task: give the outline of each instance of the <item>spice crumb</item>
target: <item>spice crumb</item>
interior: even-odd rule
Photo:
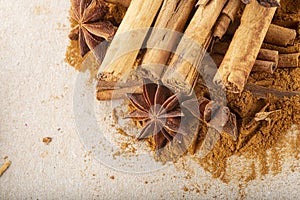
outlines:
[[[183,189],[186,193],[188,190],[189,189],[185,186],[184,185]]]
[[[144,184],[148,184],[148,181],[145,181]]]
[[[116,178],[114,176],[110,176],[110,179],[114,180]]]
[[[52,138],[50,137],[47,137],[43,138],[42,142],[43,140],[43,144],[44,142],[47,146],[52,140]]]

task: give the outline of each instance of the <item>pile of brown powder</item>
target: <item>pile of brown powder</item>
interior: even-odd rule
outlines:
[[[278,98],[273,96],[269,96],[265,99],[261,99],[254,97],[250,91],[245,91],[240,94],[227,94],[228,107],[237,114],[240,131],[240,136],[238,141],[234,141],[222,135],[210,153],[203,158],[194,158],[205,170],[210,172],[214,178],[220,178],[225,182],[236,179],[248,182],[269,173],[276,174],[281,172],[282,167],[285,157],[292,156],[296,159],[299,159],[300,148],[300,134],[294,129],[299,129],[300,121],[300,96],[295,96],[288,98]],[[300,68],[277,69],[274,74],[262,73],[252,73],[249,78],[248,82],[265,87],[289,91],[300,91]],[[298,32],[298,36],[297,40],[299,43],[300,11],[300,4],[299,0],[283,0],[274,19],[274,23],[291,28],[295,28]],[[80,67],[84,59],[79,54],[78,42],[72,40],[66,54],[66,61],[72,66],[81,71]],[[255,114],[266,104],[268,104],[265,112],[276,111],[268,116],[268,119],[256,122],[254,128],[246,128],[247,124],[254,118]],[[127,10],[118,6],[111,9],[111,14],[108,18],[115,16],[115,20],[119,23]],[[199,143],[196,148],[200,147],[207,130],[204,126],[199,138]],[[296,135],[287,135],[293,128]],[[238,160],[242,163],[234,163]],[[202,91],[201,95],[207,93]],[[238,157],[238,159],[232,159]]]

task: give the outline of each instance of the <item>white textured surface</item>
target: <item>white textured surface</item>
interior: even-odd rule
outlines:
[[[88,199],[100,197],[102,199],[122,199],[130,197],[134,199],[185,198],[201,198],[206,199],[215,197],[233,199],[243,196],[249,199],[256,197],[265,199],[280,198],[298,199],[300,191],[300,181],[299,161],[292,160],[287,165],[296,165],[294,173],[284,169],[282,174],[276,176],[268,175],[259,180],[251,181],[240,189],[238,181],[233,181],[229,184],[224,184],[219,180],[211,178],[210,174],[205,172],[197,165],[192,164],[187,167],[193,170],[178,170],[173,165],[156,172],[137,175],[119,172],[108,168],[95,161],[84,149],[76,132],[73,110],[73,91],[77,73],[64,62],[65,49],[68,44],[67,34],[69,30],[68,13],[69,1],[47,0],[34,1],[26,0],[17,0],[13,2],[0,0],[0,64],[1,68],[0,105],[0,165],[4,162],[3,157],[7,155],[12,164],[0,179],[0,199],[18,199],[22,198],[45,199]],[[42,138],[48,136],[54,140],[47,146],[41,142]],[[188,193],[183,190],[184,186],[188,188]],[[113,181],[109,176],[114,176]],[[199,193],[195,192],[199,188]]]

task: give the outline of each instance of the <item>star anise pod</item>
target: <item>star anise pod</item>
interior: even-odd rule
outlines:
[[[206,123],[208,127],[214,128],[216,130],[220,133],[224,133],[230,136],[233,140],[237,140],[238,136],[238,133],[235,114],[231,113],[229,108],[215,101],[212,101],[204,97],[199,97],[201,98],[195,99],[195,98],[187,100],[182,103],[182,106],[186,108],[190,111],[190,113],[196,117],[200,120]]]
[[[116,29],[111,22],[105,20],[101,20],[105,15],[108,11],[108,7],[103,1],[97,0],[71,0],[72,7],[71,12],[71,17],[76,23],[75,27],[70,31],[69,38],[72,40],[79,40],[80,49],[80,53],[82,57],[90,50],[92,50],[98,45],[105,40],[111,40],[115,33]]]
[[[132,120],[143,121],[145,124],[141,132],[136,136],[139,140],[153,136],[154,138],[155,146],[157,150],[164,147],[167,143],[172,141],[174,137],[180,141],[183,135],[187,135],[188,133],[187,128],[181,123],[181,119],[184,115],[180,108],[180,104],[178,99],[178,95],[173,94],[169,89],[161,84],[149,83],[145,79],[143,86],[143,94],[132,93],[127,95],[131,103],[135,106],[136,110],[135,110],[128,115]]]
[[[198,98],[182,94],[183,93],[174,94],[160,82],[157,84],[151,82],[147,79],[144,79],[143,90],[143,94],[135,93],[131,93],[127,95],[131,103],[136,109],[126,117],[138,121],[144,121],[144,126],[142,130],[137,136],[139,140],[153,136],[154,138],[155,146],[157,150],[163,148],[167,143],[172,141],[174,137],[179,141],[179,143],[183,142],[184,138],[190,134],[193,135],[196,129],[191,128],[189,121],[191,120],[190,116],[191,116],[207,124],[207,126],[212,128],[220,133],[225,133],[230,136],[236,141],[238,134],[235,114],[230,112],[229,108],[215,101],[212,101],[204,97]],[[185,143],[182,148],[188,148]]]

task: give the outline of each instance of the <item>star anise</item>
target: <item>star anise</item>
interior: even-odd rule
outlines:
[[[189,134],[193,137],[195,131],[195,127],[191,128],[189,121],[191,120],[190,116],[205,123],[209,127],[220,133],[225,133],[236,140],[238,136],[235,114],[231,113],[228,107],[216,102],[203,97],[198,98],[182,94],[183,93],[174,94],[160,82],[156,84],[144,78],[143,90],[143,94],[131,93],[127,95],[131,103],[136,109],[127,117],[137,121],[144,121],[144,126],[142,130],[137,136],[139,140],[153,136],[154,138],[155,146],[157,150],[163,148],[167,143],[172,141],[174,137],[181,143]],[[190,144],[182,144],[186,150]]]
[[[132,93],[127,95],[131,103],[135,106],[136,110],[135,110],[128,115],[134,120],[143,121],[145,124],[141,132],[136,136],[139,140],[153,136],[154,138],[155,146],[157,150],[164,147],[167,143],[172,141],[175,136],[179,141],[183,138],[179,135],[187,135],[188,133],[185,128],[183,123],[181,125],[181,119],[184,115],[180,108],[180,104],[178,99],[178,95],[173,94],[169,89],[161,84],[149,83],[145,79],[143,86],[143,94]]]
[[[75,27],[70,31],[69,38],[72,40],[79,40],[80,49],[80,53],[82,57],[90,50],[92,50],[98,45],[105,40],[111,40],[115,33],[116,29],[111,22],[105,20],[101,20],[105,15],[108,11],[108,7],[103,1],[99,0],[71,0],[72,7],[71,12],[71,17],[76,23]]]
[[[200,120],[206,123],[208,127],[210,127],[216,130],[220,133],[224,133],[230,136],[233,140],[237,140],[238,136],[238,133],[235,114],[231,113],[229,108],[215,101],[212,101],[204,97],[201,97],[197,99],[194,98],[187,100],[182,103],[182,106],[186,108],[190,111],[190,113],[196,117]]]

